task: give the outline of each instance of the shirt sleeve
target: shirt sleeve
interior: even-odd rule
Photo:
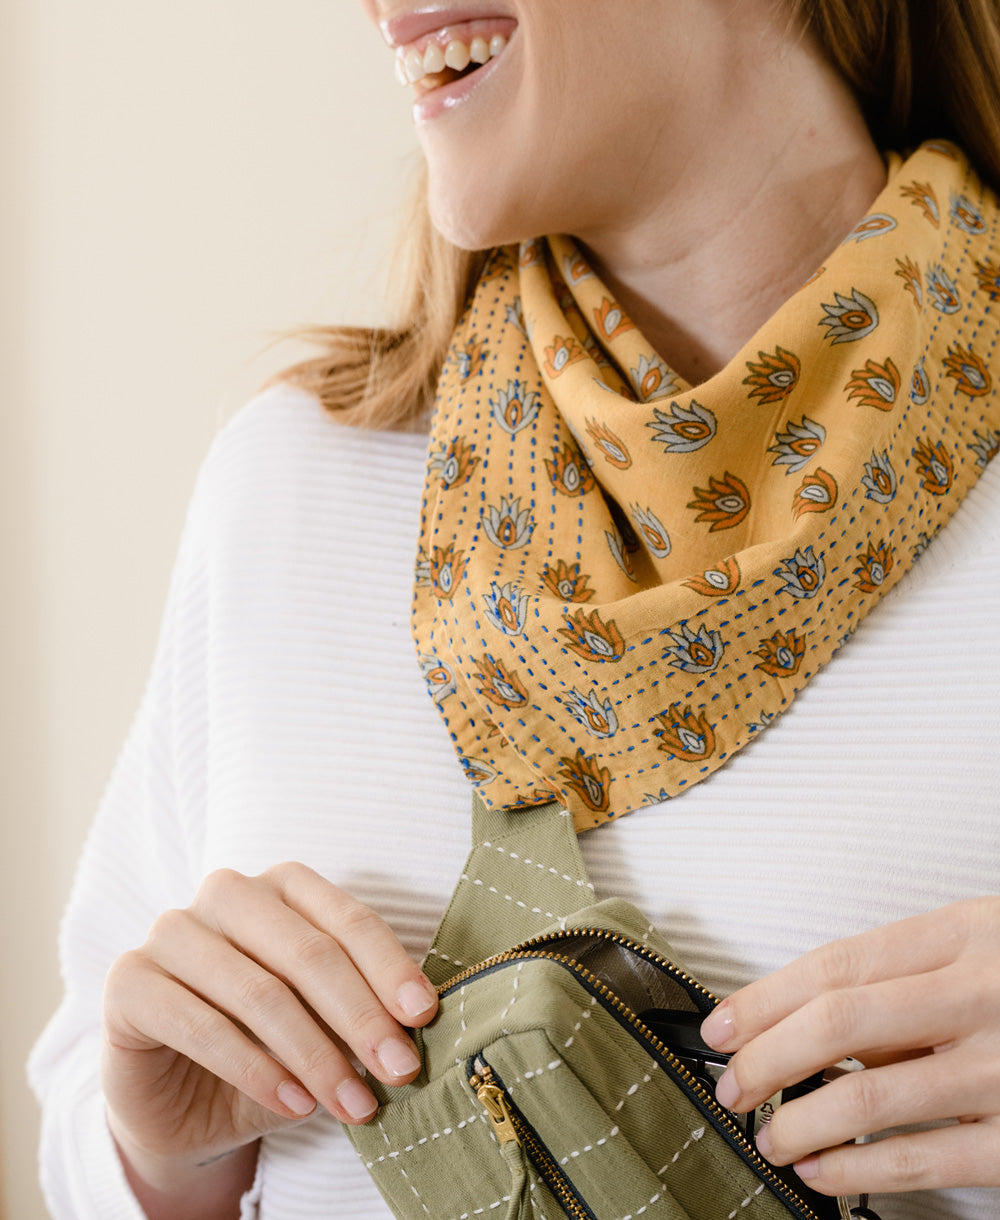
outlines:
[[[208,707],[206,679],[212,602],[211,503],[218,493],[213,476],[220,436],[202,470],[187,517],[150,678],[138,712],[84,846],[60,932],[60,964],[65,989],[62,1003],[35,1046],[28,1064],[29,1080],[42,1105],[41,1180],[50,1213],[57,1220],[142,1220],[143,1214],[128,1185],[107,1126],[99,1077],[100,1023],[103,983],[109,966],[121,953],[142,944],[153,921],[169,908],[189,905],[199,880],[200,843],[204,833]],[[252,1191],[243,1208],[244,1220],[255,1215]]]

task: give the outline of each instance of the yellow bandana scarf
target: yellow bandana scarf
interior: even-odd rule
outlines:
[[[954,147],[936,141],[891,164],[888,185],[865,217],[823,266],[716,376],[692,389],[658,357],[568,239],[557,237],[494,253],[459,328],[442,373],[430,444],[413,620],[421,668],[469,778],[489,805],[536,804],[559,796],[581,829],[675,795],[711,774],[781,712],[924,550],[1000,447],[1000,405],[994,388],[1000,293],[997,203]]]

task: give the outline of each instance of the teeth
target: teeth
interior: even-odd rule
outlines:
[[[496,33],[489,41],[479,35],[468,44],[458,39],[451,39],[443,50],[438,42],[431,41],[422,53],[415,48],[397,53],[395,70],[397,78],[402,85],[412,85],[429,75],[437,74],[447,68],[461,72],[471,63],[482,65],[503,52],[509,42],[505,36]]]
[[[428,45],[423,58],[423,68],[424,74],[432,74],[442,71],[446,65],[445,55],[440,46],[433,42]]]
[[[457,71],[462,71],[469,65],[471,58],[469,47],[464,42],[453,40],[448,44],[445,54],[445,62],[447,66]]]

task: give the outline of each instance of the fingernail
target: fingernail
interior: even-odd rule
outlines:
[[[814,1154],[795,1163],[793,1167],[798,1176],[804,1180],[809,1180],[818,1178],[819,1156]]]
[[[276,1093],[279,1100],[288,1110],[300,1117],[304,1117],[312,1113],[317,1104],[315,1099],[305,1090],[294,1081],[286,1081],[278,1086]]]
[[[369,1118],[377,1110],[377,1103],[373,1095],[362,1082],[354,1077],[343,1082],[337,1089],[337,1100],[347,1114],[353,1119],[360,1122]]]
[[[725,1108],[732,1109],[740,1102],[741,1091],[731,1068],[727,1068],[717,1083],[715,1092],[717,1101]]]
[[[700,1031],[702,1039],[710,1046],[716,1049],[721,1049],[731,1040],[734,1034],[734,1028],[732,1015],[728,999],[716,1007],[708,1016],[702,1024]]]
[[[412,1045],[397,1039],[387,1039],[379,1045],[376,1052],[382,1065],[389,1074],[398,1077],[408,1076],[420,1068],[420,1061]]]
[[[422,1016],[433,1007],[437,999],[437,993],[429,981],[422,983],[411,981],[403,985],[398,994],[397,999],[400,1007],[407,1018],[414,1020]]]
[[[763,1126],[756,1134],[755,1139],[756,1147],[762,1156],[769,1160],[772,1158],[773,1148],[768,1126]]]

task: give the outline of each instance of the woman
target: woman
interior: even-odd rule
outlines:
[[[548,799],[554,786],[584,829],[583,849],[596,887],[643,907],[705,984],[732,997],[706,1025],[706,1038],[738,1053],[718,1095],[740,1110],[849,1052],[871,1069],[783,1109],[771,1126],[769,1154],[825,1193],[880,1191],[883,1217],[969,1218],[995,1215],[1000,1183],[1000,1002],[994,965],[1000,934],[990,721],[1000,656],[993,620],[999,581],[991,320],[992,244],[959,259],[956,234],[991,242],[997,207],[943,136],[961,141],[988,182],[1000,177],[1000,22],[995,4],[810,3],[799,11],[773,0],[644,0],[627,5],[529,0],[427,6],[366,0],[413,92],[435,227],[400,332],[332,332],[327,355],[294,377],[353,422],[410,427],[373,433],[337,426],[309,393],[279,385],[253,404],[218,442],[196,493],[151,686],[88,847],[66,926],[67,999],[33,1058],[34,1081],[46,1102],[45,1181],[56,1216],[290,1217],[385,1214],[336,1121],[365,1123],[375,1108],[357,1064],[390,1085],[408,1082],[420,1067],[406,1030],[432,1020],[436,995],[417,966],[465,858],[469,777],[499,803]],[[754,478],[736,458],[682,477],[666,457],[699,458],[731,416],[768,452]],[[864,1146],[836,1147],[873,1130],[955,1117],[974,1120]],[[865,459],[849,514],[836,454],[859,436]],[[757,614],[749,572],[778,581],[750,639],[731,616]],[[964,446],[941,451],[938,402],[956,403]],[[405,630],[416,544],[419,675]],[[580,538],[576,554],[553,551],[548,510]],[[575,237],[485,257],[463,256],[550,233]],[[850,552],[838,607],[818,612],[844,552]],[[884,253],[903,234],[931,252],[921,262]],[[428,451],[420,417],[440,379],[441,402]],[[849,346],[890,331],[904,358]],[[780,539],[767,535],[773,488],[785,496]],[[888,516],[904,485],[923,494],[900,520]],[[881,154],[938,137],[914,164]],[[536,693],[545,664],[560,678],[555,704]],[[668,517],[655,498],[673,482],[683,488]],[[886,507],[877,537],[858,505]],[[899,449],[894,409],[914,432]],[[929,534],[957,507],[957,518],[928,548]],[[885,297],[856,286],[871,271]],[[650,404],[629,431],[630,404]],[[899,590],[887,589],[927,549]]]

